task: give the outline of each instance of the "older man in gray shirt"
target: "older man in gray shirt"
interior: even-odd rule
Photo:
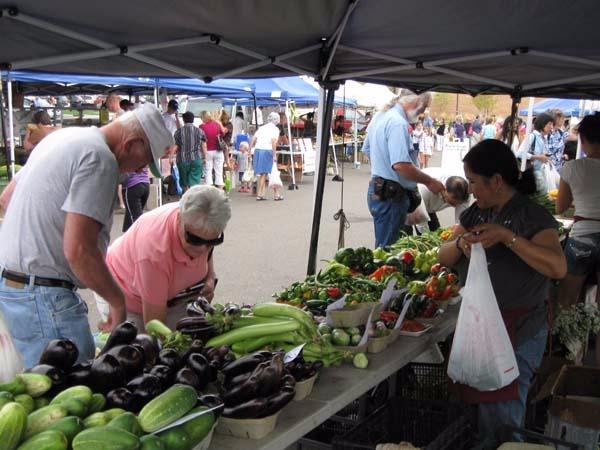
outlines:
[[[100,327],[108,331],[125,319],[124,295],[107,268],[104,259],[109,241],[119,173],[139,171],[150,163],[152,170],[158,161],[174,143],[172,136],[166,128],[158,110],[150,105],[146,105],[101,128],[68,128],[57,131],[40,142],[23,168],[0,196],[0,206],[6,213],[0,232],[0,309],[17,347],[23,354],[26,368],[37,364],[40,354],[51,339],[63,337],[74,341],[80,352],[80,360],[88,359],[94,355],[94,345],[88,321],[87,307],[76,292],[78,287],[88,287],[106,299],[110,305],[109,320]]]

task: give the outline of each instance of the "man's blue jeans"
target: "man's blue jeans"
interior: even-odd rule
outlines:
[[[11,334],[16,347],[23,355],[25,368],[37,365],[41,354],[50,340],[60,338],[67,338],[73,341],[79,350],[79,362],[86,361],[94,356],[94,342],[88,322],[88,309],[86,304],[75,291],[63,288],[38,286],[32,284],[19,288],[6,285],[7,279],[0,278],[0,311]]]
[[[401,200],[386,200],[384,201],[374,198],[374,182],[370,181],[368,189],[368,198],[367,198],[369,210],[373,218],[375,233],[375,247],[380,247],[390,245],[394,243],[399,239],[400,233],[404,225],[409,205],[408,197],[404,196]]]
[[[478,407],[479,436],[486,444],[480,448],[497,448],[497,443],[493,442],[496,430],[503,425],[509,425],[515,427],[522,427],[525,415],[527,395],[534,372],[541,364],[547,341],[548,330],[545,325],[536,335],[515,349],[515,353],[519,370],[518,386],[519,396],[518,400],[489,403],[481,403]]]

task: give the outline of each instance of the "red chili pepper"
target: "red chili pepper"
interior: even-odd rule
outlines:
[[[447,275],[447,279],[448,283],[453,284],[454,284],[458,281],[458,277],[454,273],[450,273]]]
[[[331,298],[339,298],[341,294],[340,291],[340,289],[336,287],[330,287],[328,288],[327,289],[327,295]]]
[[[425,295],[430,298],[432,299],[436,298],[437,294],[437,291],[433,285],[434,284],[428,284],[426,287],[425,291]]]
[[[452,295],[453,290],[453,286],[451,285],[447,285],[441,294],[440,297],[441,300],[445,300],[451,297]]]
[[[441,264],[439,263],[437,263],[433,265],[430,270],[431,275],[435,275],[434,276],[438,274],[442,268]]]
[[[376,270],[371,274],[369,276],[370,279],[378,281],[381,281],[384,276],[388,275],[397,271],[397,270],[394,266],[383,265]]]
[[[400,259],[403,264],[410,264],[414,261],[414,257],[412,253],[407,251],[403,251],[399,256]]]

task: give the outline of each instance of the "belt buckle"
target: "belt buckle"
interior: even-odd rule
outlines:
[[[28,284],[21,282],[15,281],[5,278],[5,284],[6,286],[18,289],[24,289]]]

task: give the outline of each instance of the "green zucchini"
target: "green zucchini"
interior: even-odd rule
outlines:
[[[304,342],[303,339],[293,332],[292,332],[263,336],[234,343],[232,346],[232,350],[237,353],[245,354],[261,348],[268,344],[283,342],[292,344]]]
[[[248,326],[260,324],[279,323],[286,320],[291,320],[287,317],[280,317],[282,318],[274,317],[264,317],[251,315],[249,316],[243,316],[235,320],[232,324],[232,329],[241,328]]]
[[[21,404],[15,402],[11,402],[3,406],[0,410],[0,444],[2,444],[2,449],[7,450],[14,450],[23,437],[26,428],[27,420],[27,413]]]
[[[182,417],[193,408],[197,401],[197,392],[193,387],[180,384],[176,384],[146,404],[140,412],[138,416],[139,423],[142,429],[147,433],[151,433],[169,424]]]
[[[24,382],[25,386],[25,390],[27,394],[34,398],[42,396],[52,388],[52,382],[50,378],[46,375],[33,373],[24,373],[17,376]]]
[[[28,439],[17,448],[17,450],[67,450],[69,444],[67,438],[62,432],[55,430],[48,430],[32,436]]]
[[[308,334],[313,337],[319,336],[318,335],[316,327],[311,318],[306,312],[294,306],[278,303],[261,303],[253,306],[252,308],[254,315],[266,317],[283,316],[289,317],[300,323]]]
[[[83,431],[74,438],[72,445],[73,450],[138,450],[140,447],[140,442],[137,436],[122,429],[107,427],[95,427]]]
[[[267,335],[279,334],[299,330],[301,327],[300,323],[296,321],[284,321],[277,323],[263,324],[259,324],[232,330],[212,338],[206,343],[206,347],[219,347],[223,345],[229,345],[249,339],[260,337]]]
[[[54,430],[62,432],[70,443],[74,438],[78,434],[84,429],[83,421],[79,417],[73,416],[67,416],[53,423],[47,430]]]
[[[67,416],[69,412],[62,405],[49,405],[33,412],[27,417],[27,425],[25,433],[25,438],[28,438],[43,431],[44,431],[57,421]]]

